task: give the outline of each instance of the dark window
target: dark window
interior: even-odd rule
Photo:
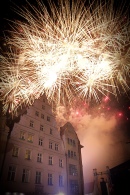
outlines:
[[[52,179],[52,174],[48,174],[48,185],[53,185],[53,180],[52,182],[53,177]]]
[[[41,172],[37,171],[36,170],[36,175],[35,182],[36,184],[40,184],[41,182]]]
[[[61,175],[59,175],[59,186],[62,187],[63,185],[63,176]]]
[[[76,165],[69,164],[69,174],[71,175],[75,175],[73,176],[78,175],[77,170],[77,169]]]
[[[23,183],[28,183],[29,181],[29,177],[30,171],[27,169],[23,169],[22,180]]]
[[[35,113],[36,116],[39,116],[39,112],[37,110]]]
[[[41,114],[41,118],[44,119],[44,114]]]
[[[7,180],[10,181],[14,181],[16,172],[16,167],[14,166],[9,166],[8,175],[8,176]]]
[[[50,121],[50,117],[48,116],[47,116],[47,121],[51,122]]]
[[[74,194],[78,194],[79,193],[79,189],[78,182],[77,180],[70,180],[70,192]]]
[[[39,145],[42,146],[43,144],[43,139],[41,138],[39,138]]]

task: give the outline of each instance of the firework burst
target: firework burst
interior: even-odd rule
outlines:
[[[86,101],[93,99],[100,102],[100,94],[106,95],[109,93],[116,95],[120,84],[125,92],[129,89],[127,81],[129,77],[130,67],[129,30],[129,21],[126,14],[122,14],[120,9],[115,12],[113,4],[101,3],[95,5],[95,2],[90,5],[87,5],[80,1],[64,1],[60,0],[56,3],[49,2],[47,6],[40,2],[39,1],[36,8],[28,3],[29,8],[19,8],[17,12],[23,18],[22,22],[18,21],[13,23],[13,27],[11,32],[11,36],[6,39],[6,44],[11,48],[6,55],[1,55],[1,60],[0,67],[1,71],[0,94],[0,99],[4,105],[3,110],[5,114],[8,110],[12,115],[16,115],[18,107],[23,105],[32,105],[35,99],[39,98],[44,94],[46,95],[49,102],[56,105],[72,103],[75,96]]]

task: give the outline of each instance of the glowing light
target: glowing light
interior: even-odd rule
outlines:
[[[0,64],[1,77],[0,84],[0,99],[3,103],[3,112],[6,113],[8,109],[12,115],[16,115],[19,106],[26,105],[32,105],[35,99],[39,98],[44,94],[45,94],[49,102],[56,106],[68,104],[72,104],[75,98],[76,97],[87,102],[93,99],[97,102],[100,101],[101,94],[106,96],[104,101],[108,101],[108,97],[106,95],[109,93],[116,95],[120,85],[125,92],[130,88],[126,81],[130,76],[130,66],[129,61],[130,51],[128,46],[129,40],[129,20],[125,16],[125,23],[121,11],[114,13],[113,5],[107,4],[99,4],[95,8],[93,4],[87,7],[80,1],[66,1],[58,0],[57,5],[51,2],[47,5],[51,8],[49,10],[42,2],[38,1],[38,8],[34,7],[28,3],[33,13],[26,8],[20,9],[19,7],[19,14],[23,17],[25,22],[19,22],[13,23],[13,28],[11,36],[6,39],[9,50],[6,54],[0,56],[1,61]]]
[[[120,111],[118,114],[119,117],[122,117],[123,115],[122,111],[121,113]]]

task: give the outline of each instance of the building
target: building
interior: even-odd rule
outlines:
[[[82,169],[81,150],[82,146],[80,144],[79,140],[75,131],[71,124],[68,123],[58,131],[55,119],[52,113],[51,108],[48,103],[45,97],[43,97],[39,100],[36,100],[34,104],[27,109],[25,114],[21,115],[18,122],[14,123],[12,131],[5,125],[6,118],[2,116],[1,119],[0,135],[1,147],[1,156],[0,160],[1,172],[1,179],[0,183],[1,189],[1,194],[7,192],[14,192],[23,193],[26,195],[36,194],[49,195],[83,195],[83,178]],[[66,127],[67,129],[63,131]]]
[[[82,163],[81,152],[81,148],[83,147],[80,143],[76,133],[72,125],[68,122],[62,127],[61,127],[60,131],[61,137],[63,141],[64,147],[65,148],[66,160],[67,180],[67,184],[68,188],[67,195],[75,194],[79,194],[80,195],[84,194],[84,187],[83,182],[84,184],[83,178]]]
[[[113,193],[112,195],[114,194],[115,195],[130,194],[130,160],[129,160],[127,161],[126,161],[110,169],[111,179],[112,181]]]

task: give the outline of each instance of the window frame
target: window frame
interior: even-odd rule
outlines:
[[[41,164],[42,160],[42,153],[38,153],[37,156],[37,162],[40,162]]]
[[[41,184],[42,174],[42,172],[40,171],[36,171],[35,180],[35,184]]]
[[[52,186],[53,184],[53,174],[52,173],[48,173],[48,185]]]
[[[25,159],[27,160],[31,160],[31,150],[30,149],[26,149],[25,152]]]
[[[22,183],[29,183],[30,175],[30,170],[25,168],[24,167],[22,174]]]
[[[7,179],[9,181],[15,181],[16,173],[16,166],[12,165],[11,164],[8,168],[8,172]]]
[[[14,157],[18,157],[19,151],[19,147],[17,146],[13,146],[12,153],[13,158]],[[16,151],[16,149],[17,149],[17,150]]]
[[[53,158],[54,157],[50,156],[48,158],[48,165],[53,165]]]

